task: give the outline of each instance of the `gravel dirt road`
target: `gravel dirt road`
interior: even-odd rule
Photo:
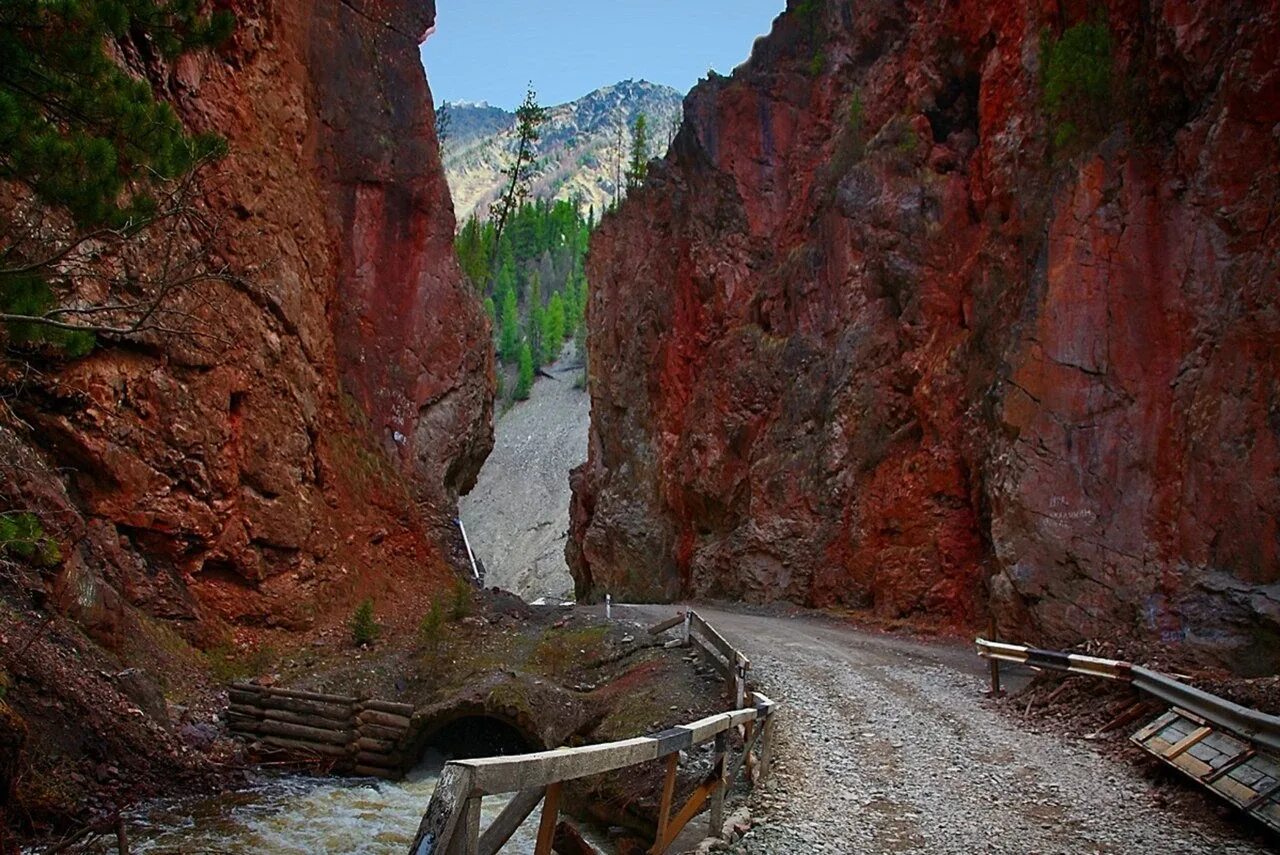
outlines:
[[[1125,853],[1129,855],[1173,855],[1177,853],[1262,853],[1271,851],[1242,818],[1236,826],[1208,810],[1194,817],[1160,805],[1157,792],[1136,768],[1103,755],[1077,734],[1036,733],[983,698],[985,667],[968,646],[955,643],[930,644],[857,631],[821,619],[759,616],[698,606],[700,612],[752,660],[753,681],[783,706],[774,775],[749,801],[757,826],[724,851],[768,855],[915,853]],[[672,606],[622,609],[624,616],[656,620],[672,614]]]

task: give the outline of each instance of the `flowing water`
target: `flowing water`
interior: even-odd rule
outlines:
[[[403,855],[407,852],[433,791],[442,762],[426,764],[401,783],[369,779],[312,778],[289,776],[266,778],[248,789],[203,800],[151,806],[134,814],[130,833],[132,853],[158,855],[198,853],[248,855],[313,855],[318,852],[351,855]],[[539,811],[535,812],[502,852],[533,853]],[[484,800],[482,829],[496,817],[510,797],[489,797]]]

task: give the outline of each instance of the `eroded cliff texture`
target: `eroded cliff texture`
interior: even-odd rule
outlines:
[[[687,100],[685,124],[668,158],[596,236],[589,266],[593,420],[589,463],[576,474],[570,559],[581,595],[670,598],[685,595],[836,604],[972,627],[994,612],[1004,635],[1062,644],[1100,636],[1157,637],[1251,672],[1280,666],[1280,301],[1277,203],[1280,199],[1280,3],[1040,3],[796,1],[735,75],[702,83]],[[1045,56],[1073,26],[1102,23],[1110,36],[1111,94],[1074,106],[1095,124],[1072,134],[1046,105]]]
[[[437,152],[431,100],[417,49],[435,21],[433,2],[319,2],[308,0],[236,0],[229,5],[239,21],[231,42],[216,52],[187,57],[172,68],[139,64],[192,128],[226,136],[230,154],[208,174],[203,207],[212,229],[205,252],[234,276],[180,296],[198,321],[197,335],[159,336],[131,346],[104,345],[87,358],[64,364],[9,399],[18,417],[5,428],[4,481],[10,507],[32,508],[62,547],[64,560],[48,582],[56,603],[110,648],[122,644],[139,619],[167,619],[193,640],[212,642],[235,626],[307,627],[325,617],[349,612],[353,599],[394,585],[435,588],[450,578],[441,535],[492,444],[492,369],[484,313],[463,281],[451,251],[454,214]]]

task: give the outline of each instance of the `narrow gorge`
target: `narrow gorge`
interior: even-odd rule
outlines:
[[[201,851],[436,851],[430,804],[479,851],[479,823],[509,825],[508,805],[546,810],[513,839],[521,852],[638,851],[812,852],[1264,851],[1254,833],[1136,761],[1131,729],[1170,709],[1125,681],[1145,665],[1272,730],[1237,729],[1240,765],[1280,758],[1280,298],[1280,1],[775,0],[772,25],[730,75],[722,59],[679,101],[706,62],[690,46],[749,18],[746,0],[687,7],[678,26],[610,4],[575,11],[453,2],[437,24],[436,0],[15,0],[0,13],[0,829],[0,855],[38,851]],[[427,81],[459,80],[471,85],[514,74],[525,102],[512,110],[435,96]],[[538,772],[488,789],[445,763],[543,752]],[[437,76],[430,51],[453,11],[476,35]],[[1084,652],[1114,685],[1047,674]],[[1191,707],[1173,760],[1211,735]],[[575,764],[581,748],[628,754],[626,766]],[[539,105],[533,72],[577,90]],[[1280,830],[1280,771],[1260,794]],[[602,61],[635,63],[614,78],[581,80]],[[711,830],[667,841],[672,815]],[[54,93],[31,101],[32,81],[59,75]],[[77,81],[105,79],[112,91],[79,93]],[[594,21],[608,37],[574,39]],[[644,77],[654,56],[673,71]]]

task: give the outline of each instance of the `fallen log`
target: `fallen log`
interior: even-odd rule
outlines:
[[[272,687],[262,687],[247,683],[237,683],[232,686],[232,691],[249,692],[255,692],[259,694],[277,698],[283,698],[317,702],[345,706],[353,706],[357,701],[354,697]]]
[[[310,743],[305,741],[290,739],[285,737],[270,735],[264,735],[258,741],[265,745],[293,752],[320,757],[344,759],[352,759],[352,754],[346,747],[340,746]]]
[[[231,701],[231,708],[251,712],[264,712],[270,709],[287,711],[304,715],[312,715],[343,722],[349,721],[355,712],[353,707],[280,697],[272,697],[260,696],[247,700],[239,698],[233,691]]]
[[[362,702],[363,709],[386,713],[399,716],[407,717],[411,717],[416,709],[413,705],[401,703],[377,700],[378,699],[369,699]]]
[[[356,717],[360,724],[374,724],[386,727],[407,730],[411,722],[410,718],[380,711],[370,710],[365,710],[358,713]]]
[[[398,741],[404,738],[407,732],[405,728],[392,728],[370,723],[360,723],[357,727],[357,731],[360,736],[391,741]]]
[[[393,741],[389,741],[374,739],[366,737],[361,737],[356,740],[355,744],[360,751],[366,751],[387,754],[397,750],[397,743]]]
[[[354,731],[335,731],[265,720],[254,723],[243,723],[239,728],[250,734],[280,736],[305,742],[341,746],[346,746],[356,739]]]

